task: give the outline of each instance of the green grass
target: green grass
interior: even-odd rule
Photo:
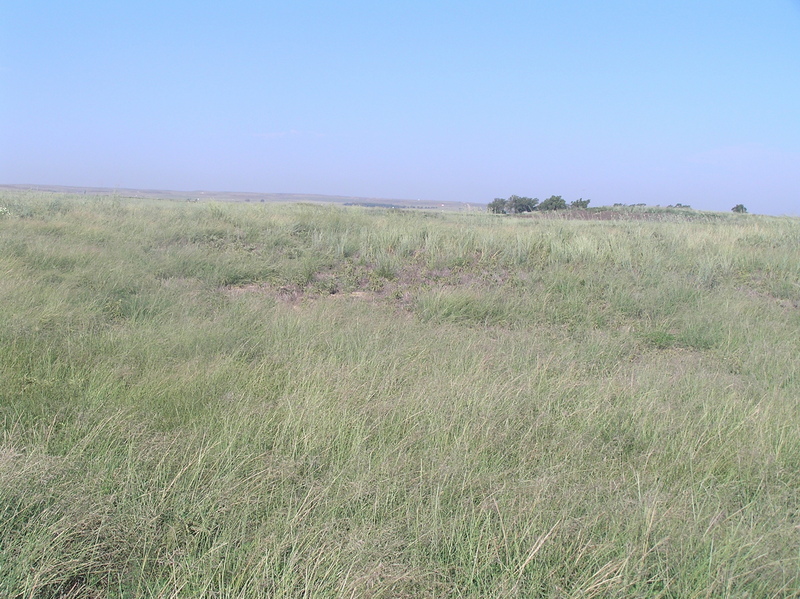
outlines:
[[[0,597],[791,597],[800,589],[800,371],[800,220],[669,211],[650,220],[579,221],[297,205],[180,203],[8,193],[0,200],[0,303]]]

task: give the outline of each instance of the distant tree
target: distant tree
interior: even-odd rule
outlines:
[[[587,209],[590,202],[590,200],[589,199],[585,200],[581,199],[575,200],[569,205],[574,209],[583,209],[583,210]]]
[[[541,211],[549,211],[566,209],[567,207],[566,201],[560,196],[552,196],[544,201],[537,207]]]
[[[747,211],[746,207],[742,204],[737,204],[730,210],[735,213],[743,213],[741,214],[747,213]]]
[[[534,211],[539,202],[538,199],[513,195],[507,200],[507,211],[511,213],[521,213]]]
[[[488,204],[488,212],[496,214],[505,214],[507,206],[507,200],[501,198],[497,198]]]

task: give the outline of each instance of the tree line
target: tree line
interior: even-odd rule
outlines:
[[[569,204],[560,196],[552,196],[543,201],[535,198],[513,195],[507,199],[501,198],[497,198],[488,204],[488,211],[497,214],[513,214],[538,211],[546,211],[563,210],[568,208],[579,209],[587,209],[591,200],[578,199],[573,201]]]

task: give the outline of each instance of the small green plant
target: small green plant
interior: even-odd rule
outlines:
[[[656,330],[642,333],[641,337],[649,344],[654,347],[660,349],[666,349],[675,345],[676,341],[675,335],[669,332],[661,330]]]
[[[0,218],[7,217],[10,213],[9,209],[5,206],[0,205]]]
[[[390,258],[384,258],[379,261],[375,268],[375,273],[377,277],[388,280],[394,280],[397,276],[397,266],[396,261]]]

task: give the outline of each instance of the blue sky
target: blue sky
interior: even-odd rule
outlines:
[[[328,1],[264,2],[146,1],[108,2],[6,1],[0,13],[0,183],[330,194],[403,199],[482,202],[514,194],[538,197],[591,198],[593,206],[617,203],[688,204],[701,209],[726,211],[740,202],[756,213],[800,215],[800,0],[552,1]]]

